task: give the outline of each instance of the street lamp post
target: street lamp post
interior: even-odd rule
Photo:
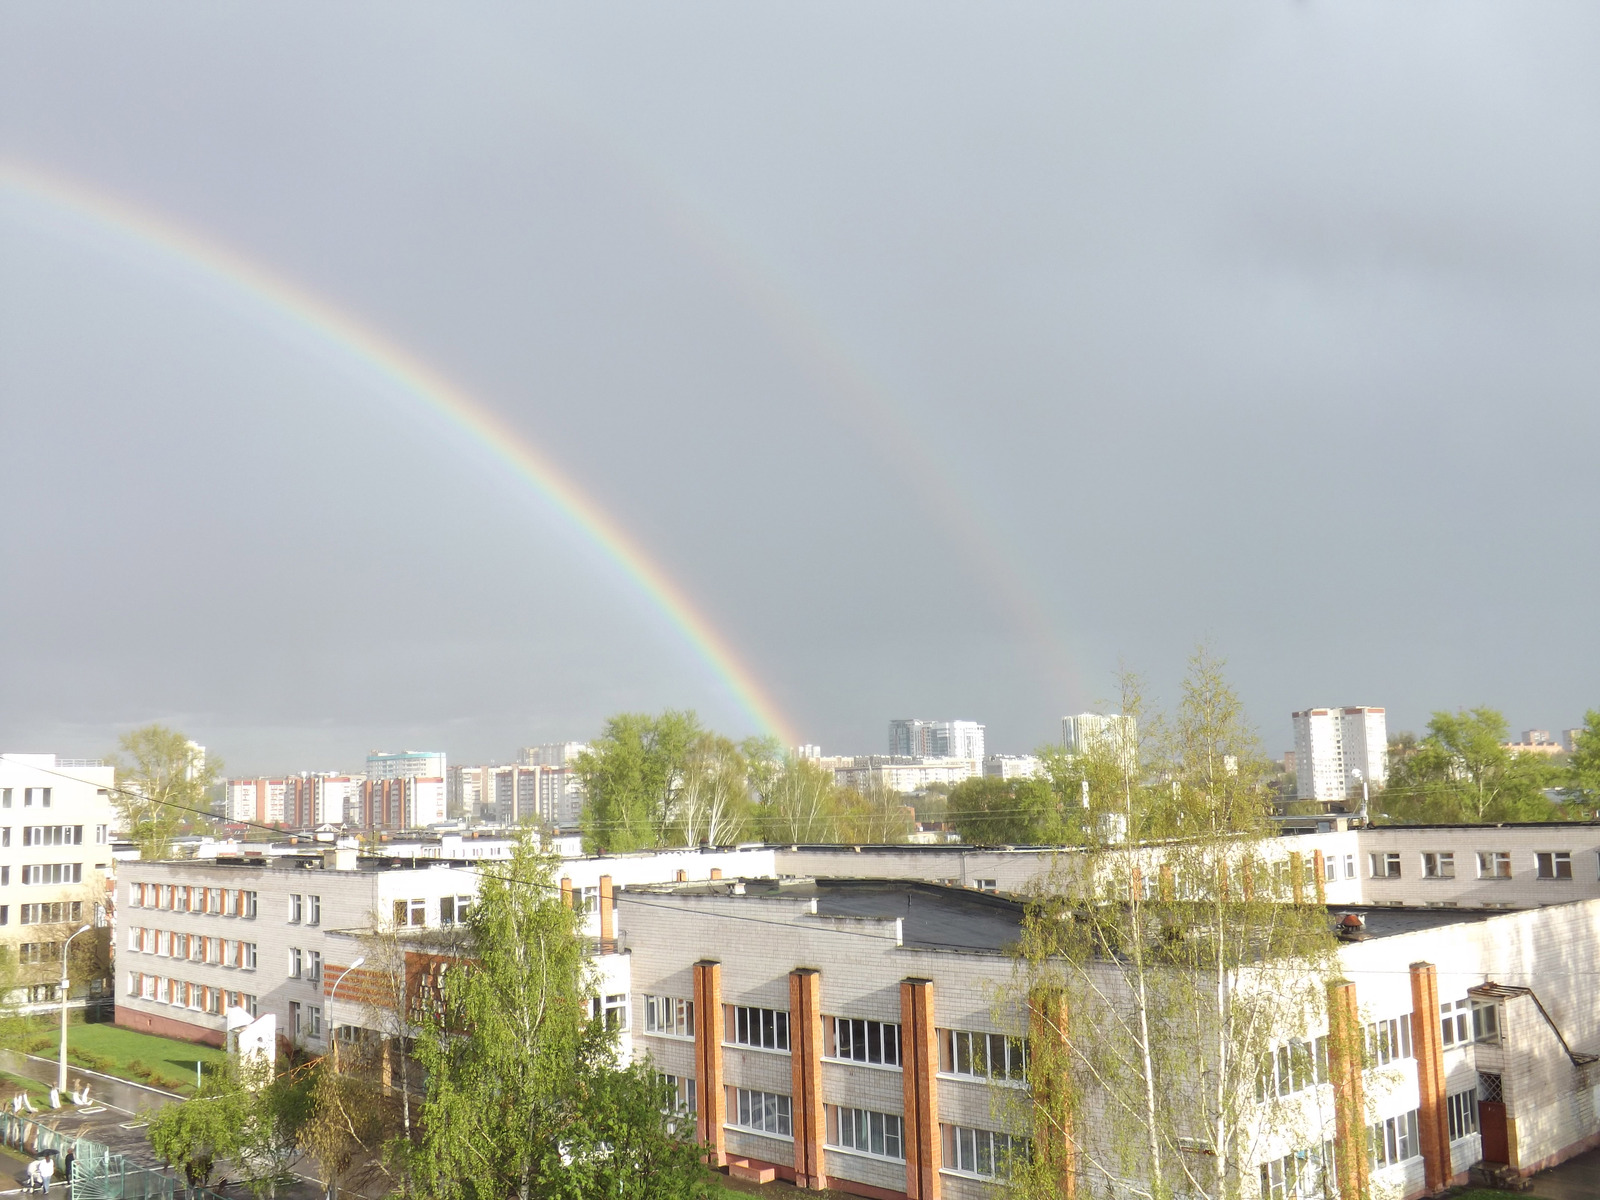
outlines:
[[[333,1005],[336,1000],[338,988],[349,972],[364,964],[365,955],[358,957],[343,970],[335,981],[329,993],[329,1010],[328,1017],[330,1045],[333,1069],[337,1072],[338,1066],[337,1057],[337,1027],[333,1020]]]
[[[60,992],[61,1006],[60,1037],[57,1086],[58,1092],[67,1092],[68,1006],[69,976],[68,972],[70,945],[75,938],[92,927],[86,924],[70,935],[62,946]]]

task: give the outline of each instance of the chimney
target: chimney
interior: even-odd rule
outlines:
[[[350,871],[356,870],[358,865],[358,848],[340,846],[323,851],[323,865],[325,870]]]

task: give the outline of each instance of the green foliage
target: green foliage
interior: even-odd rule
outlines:
[[[173,840],[184,825],[205,821],[210,809],[211,790],[219,782],[222,763],[214,758],[203,758],[186,735],[156,723],[134,730],[120,738],[121,755],[115,759],[117,789],[113,799],[127,836],[139,846],[142,858],[170,858]]]
[[[1585,715],[1584,724],[1577,734],[1567,767],[1564,788],[1567,803],[1588,811],[1600,810],[1600,710],[1588,710]]]
[[[376,1058],[371,1054],[360,1056],[352,1049],[342,1048],[337,1068],[329,1057],[322,1057],[311,1070],[303,1102],[303,1117],[294,1131],[297,1147],[317,1161],[324,1190],[334,1197],[340,1185],[357,1167],[375,1175],[384,1172],[383,1153],[396,1128],[394,1118],[395,1100],[384,1085]]]
[[[1202,651],[1191,660],[1179,706],[1168,723],[1144,712],[1137,680],[1125,676],[1121,712],[1139,718],[1140,746],[1104,744],[1053,764],[1052,782],[1069,796],[1077,784],[1081,853],[1064,857],[1029,905],[1020,952],[1025,963],[1018,1000],[1032,1007],[1028,1097],[1020,1100],[1011,1120],[1034,1139],[1036,1154],[1018,1165],[1011,1191],[1027,1200],[1056,1200],[1074,1173],[1080,1192],[1098,1195],[1133,1178],[1151,1200],[1188,1195],[1237,1196],[1264,1139],[1294,1145],[1320,1144],[1295,1126],[1305,1107],[1256,1105],[1255,1074],[1268,1051],[1314,1032],[1325,1010],[1326,984],[1337,966],[1326,910],[1303,901],[1310,884],[1306,864],[1273,856],[1271,773],[1218,662]],[[1082,783],[1089,783],[1090,808],[1082,809]]]
[[[835,840],[836,808],[834,772],[812,761],[792,757],[784,763],[764,792],[765,803],[761,816],[762,837],[773,843],[818,843]]]
[[[656,717],[646,714],[621,714],[608,720],[603,734],[577,760],[574,767],[585,785],[584,837],[585,851],[620,853],[664,846],[689,754],[702,732],[694,712],[669,710]]]
[[[270,1063],[258,1058],[241,1064],[230,1061],[225,1068],[207,1073],[199,1090],[188,1100],[162,1108],[150,1119],[149,1138],[153,1151],[182,1174],[191,1188],[207,1186],[220,1165],[228,1162],[258,1195],[270,1194],[288,1175],[288,1163],[296,1148],[297,1132],[308,1116],[308,1082],[287,1071],[277,1074]]]
[[[912,810],[906,805],[904,797],[880,783],[874,781],[864,790],[836,789],[832,798],[832,840],[844,843],[873,844],[887,844],[901,842],[914,830],[915,822]]]
[[[1552,820],[1560,815],[1557,806],[1544,792],[1559,785],[1561,770],[1542,756],[1516,753],[1506,748],[1508,725],[1502,714],[1485,706],[1467,710],[1434,713],[1425,735],[1410,754],[1391,766],[1387,786],[1373,804],[1388,820],[1403,823],[1481,823]]]
[[[1062,800],[1046,779],[1004,779],[980,777],[962,781],[950,793],[946,818],[966,843],[981,845],[1057,843],[1068,839],[1069,833]]]
[[[189,1100],[160,1109],[151,1119],[148,1134],[150,1145],[157,1155],[180,1172],[191,1188],[208,1186],[218,1161],[237,1158],[242,1145],[242,1132],[247,1122],[247,1098],[235,1079],[227,1075],[218,1075]]]
[[[532,1200],[538,1198],[693,1197],[704,1195],[697,1146],[675,1132],[664,1113],[667,1098],[644,1066],[618,1067],[614,1032],[589,1017],[593,983],[579,932],[579,916],[559,901],[551,861],[523,841],[503,869],[485,873],[467,922],[474,955],[444,973],[441,1013],[428,1012],[416,1050],[428,1081],[420,1143],[411,1160],[419,1185],[438,1200]]]

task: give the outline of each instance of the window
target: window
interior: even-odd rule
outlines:
[[[1508,879],[1512,877],[1510,854],[1508,851],[1499,851],[1485,852],[1479,851],[1477,855],[1479,879]]]
[[[945,1073],[989,1079],[1022,1081],[1026,1079],[1027,1063],[1027,1039],[997,1034],[955,1030],[942,1030],[940,1041],[940,1070]]]
[[[788,1011],[739,1006],[732,1008],[730,1026],[733,1035],[731,1039],[735,1044],[773,1050],[788,1051],[790,1047],[789,1034],[789,1016]]]
[[[599,890],[598,886],[578,888],[575,896],[577,912],[583,915],[594,914],[598,909]]]
[[[997,880],[992,878],[981,878],[973,880],[973,885],[978,891],[993,894],[998,892]]]
[[[1442,1044],[1446,1046],[1466,1044],[1473,1040],[1470,1034],[1470,1003],[1466,998],[1452,1002],[1441,1003],[1440,1008],[1442,1028]]]
[[[96,834],[95,838],[96,844],[106,844],[108,839],[108,826],[104,824],[96,825]]]
[[[321,908],[320,895],[306,895],[306,923],[313,926],[320,925]]]
[[[1327,1051],[1327,1035],[1308,1042],[1286,1044],[1264,1054],[1258,1068],[1256,1092],[1258,1101],[1263,1101],[1270,1096],[1286,1096],[1303,1089],[1330,1080]]]
[[[644,1020],[646,1033],[668,1036],[692,1038],[694,1034],[694,1004],[692,1000],[661,996],[645,995],[644,1000]]]
[[[46,788],[31,787],[24,789],[24,807],[32,807],[37,806],[43,808],[51,807],[51,788]]]
[[[1370,866],[1370,874],[1372,878],[1401,878],[1400,853],[1373,852],[1369,854]]]
[[[308,1037],[321,1039],[322,1034],[322,1009],[317,1006],[308,1006],[306,1011],[308,1020]]]
[[[22,885],[43,885],[77,883],[82,882],[82,863],[67,863],[65,864],[51,864],[23,865],[22,872]]]
[[[292,947],[288,952],[289,967],[288,974],[290,978],[302,978],[303,960],[302,950]]]
[[[19,944],[19,961],[24,964],[43,964],[59,962],[61,944],[56,942],[33,942]]]
[[[290,1026],[292,1037],[298,1039],[302,1033],[302,1023],[301,1006],[299,1002],[291,1001],[289,1005]]]
[[[22,924],[41,924],[75,922],[81,921],[83,905],[81,901],[25,904],[20,906],[20,920]]]
[[[670,1111],[676,1113],[697,1113],[697,1097],[695,1081],[692,1077],[679,1076],[671,1074],[660,1074],[658,1077],[670,1094]]]
[[[12,795],[13,789],[9,788],[0,789],[0,807],[8,809],[12,807]]]
[[[322,954],[318,951],[308,951],[306,955],[306,978],[312,982],[320,982],[322,978]]]
[[[1450,1140],[1455,1141],[1466,1137],[1478,1131],[1478,1101],[1476,1088],[1470,1088],[1447,1096],[1447,1120]]]
[[[1478,1085],[1477,1092],[1479,1100],[1483,1102],[1502,1102],[1504,1098],[1502,1075],[1495,1073],[1484,1073],[1480,1072],[1478,1076]]]
[[[1496,1002],[1473,1000],[1471,1006],[1472,1014],[1473,1040],[1478,1043],[1499,1044],[1500,1034],[1498,1022],[1498,1006]]]
[[[1261,1200],[1318,1200],[1338,1194],[1332,1167],[1336,1160],[1332,1141],[1326,1141],[1321,1147],[1299,1151],[1259,1165]],[[1325,1181],[1323,1163],[1329,1164]]]
[[[258,897],[256,891],[241,891],[241,907],[240,916],[247,919],[256,919],[258,912]]]
[[[606,1029],[619,1030],[627,1030],[628,998],[626,994],[609,994],[602,997],[594,997],[591,1001],[591,1016],[596,1019],[604,1019]]]
[[[1453,879],[1455,875],[1454,853],[1450,852],[1431,852],[1422,854],[1423,878],[1438,879]]]
[[[826,1136],[828,1145],[858,1153],[900,1161],[904,1160],[902,1119],[899,1115],[831,1105],[826,1106]]]
[[[1420,1155],[1420,1144],[1418,1134],[1418,1109],[1378,1122],[1371,1127],[1372,1161],[1374,1167],[1384,1167],[1400,1163]]]
[[[10,865],[0,866],[0,885],[9,885],[10,881]]]
[[[1344,878],[1347,880],[1352,880],[1356,878],[1356,865],[1355,854],[1351,853],[1344,856]]]
[[[0,846],[9,847],[11,844],[11,827],[4,827],[0,829]]]
[[[291,894],[288,898],[288,923],[302,923],[304,912],[303,896],[299,894]]]
[[[901,1066],[901,1030],[898,1024],[846,1018],[832,1018],[831,1022],[832,1043],[828,1050],[829,1056],[859,1062],[891,1066]]]
[[[1367,1049],[1378,1066],[1412,1057],[1411,1032],[1411,1015],[1406,1015],[1369,1024],[1367,1028]]]
[[[791,1099],[789,1095],[768,1093],[734,1087],[734,1103],[731,1107],[732,1123],[744,1128],[785,1137],[792,1136]]]
[[[1573,879],[1571,856],[1569,852],[1537,852],[1536,856],[1537,870],[1537,878],[1541,880],[1569,880]]]
[[[949,1125],[942,1125],[944,1169],[984,1178],[998,1178],[1008,1174],[1011,1160],[1026,1161],[1030,1149],[1028,1140],[993,1131]]]
[[[257,943],[239,942],[239,965],[241,969],[253,970],[257,968],[258,958]]]
[[[466,923],[471,901],[471,895],[444,896],[440,900],[440,917],[441,925],[447,926]]]

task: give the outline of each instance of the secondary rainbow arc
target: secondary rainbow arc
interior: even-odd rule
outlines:
[[[777,736],[785,746],[799,743],[794,728],[753,672],[684,591],[625,529],[498,414],[410,351],[365,322],[239,252],[107,193],[18,162],[0,162],[0,183],[35,201],[60,209],[173,256],[195,269],[251,296],[274,313],[352,357],[406,395],[463,430],[522,477],[542,498],[600,549],[648,601],[674,625],[731,696],[763,731]]]

